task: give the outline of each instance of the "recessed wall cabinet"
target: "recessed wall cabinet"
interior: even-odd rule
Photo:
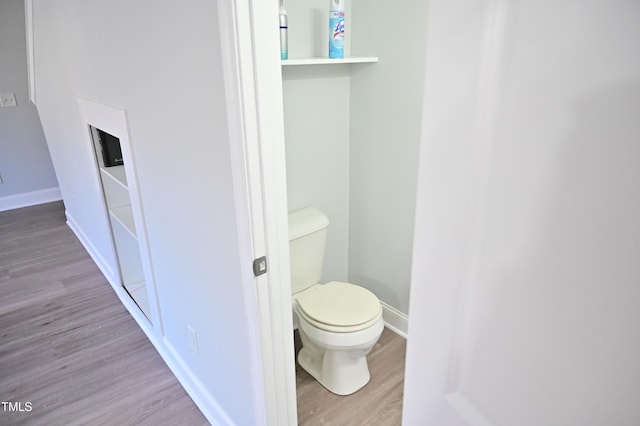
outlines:
[[[89,126],[104,199],[108,215],[121,284],[149,320],[150,319],[149,302],[138,238],[133,213],[127,174],[122,153],[121,142],[119,138],[95,126]]]
[[[83,125],[87,131],[87,160],[94,165],[96,194],[102,208],[101,217],[95,217],[96,228],[103,226],[108,227],[98,230],[106,237],[111,237],[111,241],[103,240],[101,244],[111,242],[112,253],[102,250],[101,255],[94,248],[94,259],[122,302],[141,327],[147,331],[160,326],[157,296],[142,204],[139,188],[126,110],[83,98],[78,98],[78,106]]]

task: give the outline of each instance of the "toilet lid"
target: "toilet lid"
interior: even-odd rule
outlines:
[[[349,328],[352,332],[355,326],[361,325],[365,327],[380,317],[382,309],[379,301],[373,293],[366,289],[352,284],[334,281],[321,285],[316,285],[295,296],[299,312],[315,325],[328,330],[333,331],[342,327]],[[323,324],[329,326],[323,328]]]

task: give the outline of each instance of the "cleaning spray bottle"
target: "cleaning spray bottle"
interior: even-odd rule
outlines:
[[[282,60],[288,59],[288,22],[287,15],[285,7],[285,0],[280,0],[279,7],[279,17],[280,39],[280,51]]]
[[[344,22],[344,0],[330,0],[329,25],[329,58],[344,58],[344,37],[345,33]]]

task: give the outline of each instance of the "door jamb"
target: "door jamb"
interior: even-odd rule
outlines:
[[[279,39],[277,27],[272,25],[278,15],[276,1],[244,0],[231,0],[218,5],[229,125],[229,134],[240,235],[247,243],[240,257],[252,259],[267,255],[267,273],[248,281],[256,287],[245,289],[247,314],[257,322],[249,332],[257,348],[252,367],[254,407],[256,414],[266,413],[262,421],[269,425],[297,425],[297,417],[294,350],[292,333],[293,323],[290,301],[291,292],[288,235],[287,197],[281,65],[279,55]],[[275,19],[264,19],[271,16]]]

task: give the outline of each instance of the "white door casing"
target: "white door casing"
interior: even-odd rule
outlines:
[[[251,243],[243,248],[250,259],[267,255],[267,273],[255,278],[255,294],[247,294],[247,308],[257,312],[256,329],[251,332],[260,342],[261,350],[254,358],[254,374],[256,413],[265,412],[264,423],[270,425],[297,425],[294,351],[292,335],[292,321],[288,234],[286,179],[284,144],[284,122],[282,100],[282,82],[279,56],[269,52],[279,52],[279,41],[277,28],[267,16],[277,17],[277,3],[251,0],[229,0],[219,2],[219,18],[225,61],[224,69],[229,118],[229,127],[234,167],[234,182],[237,187],[236,194],[248,193],[248,199],[236,199],[237,212],[247,212],[247,217],[239,218],[239,232]],[[246,235],[247,230],[244,224],[248,224],[250,235]]]
[[[26,35],[27,57],[27,69],[28,87],[29,99],[35,106],[36,102],[35,77],[35,58],[34,45],[33,0],[25,0],[25,21]]]

